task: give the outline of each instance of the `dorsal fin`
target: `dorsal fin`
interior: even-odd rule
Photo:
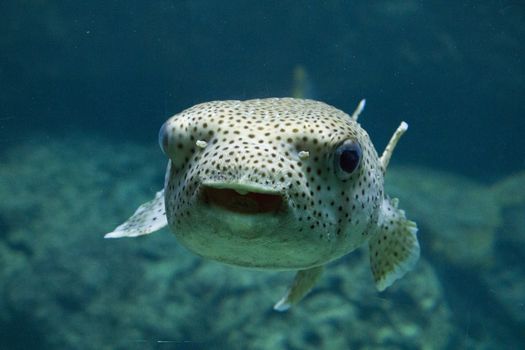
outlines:
[[[364,109],[366,104],[366,99],[362,99],[359,103],[354,112],[352,113],[351,118],[355,121],[357,121],[358,118]]]

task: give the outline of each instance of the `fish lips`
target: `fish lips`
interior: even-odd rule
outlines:
[[[204,182],[201,187],[200,196],[201,202],[207,205],[214,206],[233,213],[250,215],[280,213],[287,208],[287,200],[284,192],[271,188],[255,184],[226,183],[222,182]]]

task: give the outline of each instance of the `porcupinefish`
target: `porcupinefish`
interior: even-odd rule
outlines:
[[[407,124],[403,121],[395,132],[382,155],[378,155],[367,133],[356,120],[364,107],[364,99],[351,116],[334,107],[318,101],[292,98],[270,98],[242,101],[214,101],[196,105],[175,115],[166,121],[159,131],[159,145],[168,159],[164,189],[158,192],[154,199],[140,206],[128,220],[108,234],[105,238],[132,237],[149,234],[167,225],[183,246],[200,256],[233,265],[258,269],[297,270],[294,281],[282,299],[273,308],[282,312],[299,301],[313,286],[319,278],[325,265],[368,242],[371,270],[377,289],[382,291],[412,268],[418,259],[420,250],[416,235],[417,225],[405,217],[404,211],[398,208],[398,200],[389,198],[384,192],[384,176],[393,151]]]

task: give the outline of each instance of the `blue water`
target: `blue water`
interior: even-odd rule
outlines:
[[[525,348],[525,218],[525,58],[525,3],[521,1],[317,1],[194,1],[1,2],[0,9],[0,296],[0,348],[11,349],[247,348],[261,349],[338,348],[416,349],[421,347],[451,349]],[[158,129],[168,117],[201,101],[289,96],[294,90],[294,71],[299,66],[307,72],[305,96],[326,102],[350,113],[362,97],[368,102],[360,121],[380,152],[401,120],[411,125],[394,154],[388,192],[401,198],[401,206],[419,223],[423,258],[415,272],[391,292],[376,293],[367,269],[366,251],[356,253],[334,264],[309,299],[286,315],[273,312],[270,305],[280,297],[293,275],[241,270],[198,258],[181,248],[168,232],[140,239],[109,242],[101,238],[161,188],[165,162],[156,144]]]

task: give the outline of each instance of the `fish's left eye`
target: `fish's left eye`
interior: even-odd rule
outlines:
[[[345,179],[349,178],[351,174],[353,174],[360,164],[362,156],[362,150],[360,145],[356,142],[352,140],[347,140],[336,149],[335,154],[335,165],[336,172],[341,179]]]
[[[167,122],[165,122],[162,126],[159,131],[158,138],[159,145],[164,154],[167,155],[168,145],[168,143],[169,139],[166,130],[167,132]]]

